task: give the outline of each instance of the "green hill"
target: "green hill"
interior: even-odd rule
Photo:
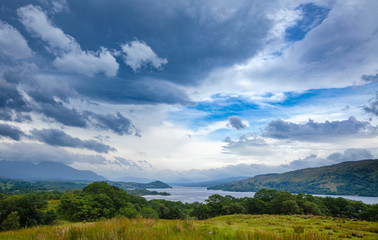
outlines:
[[[81,189],[92,183],[94,181],[28,181],[16,179],[9,179],[0,177],[0,193],[11,194],[16,194],[32,192],[51,191],[56,190],[61,191],[65,191],[69,189],[75,190],[76,189]],[[154,192],[150,192],[145,188],[172,188],[167,184],[160,181],[156,181],[148,183],[124,182],[116,182],[108,181],[108,184],[113,185],[126,190],[135,189],[137,190],[128,192],[138,195],[154,195]],[[145,191],[141,191],[142,188]]]
[[[328,194],[339,195],[348,195],[371,196],[378,197],[378,159],[373,160],[366,160],[345,162],[334,165],[315,168],[310,168],[288,172],[281,174],[272,174],[256,176],[248,179],[219,185],[208,188],[214,190],[241,191],[257,191],[263,188],[270,189],[274,189],[282,191],[288,191],[294,193]]]

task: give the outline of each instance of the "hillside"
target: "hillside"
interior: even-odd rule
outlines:
[[[55,190],[60,191],[65,191],[69,189],[75,190],[76,189],[82,189],[94,181],[51,181],[47,180],[43,181],[30,181],[15,179],[8,179],[0,177],[0,193],[13,194],[26,193],[30,192],[53,191]],[[156,181],[148,183],[122,182],[110,182],[109,180],[108,184],[119,187],[127,191],[128,193],[136,195],[170,195],[167,193],[163,192],[149,191],[144,188],[171,188],[169,185],[160,181]]]
[[[152,181],[154,182],[146,183],[128,182],[107,182],[111,185],[113,185],[123,189],[136,189],[155,188],[172,188],[172,187],[165,183],[160,181]]]
[[[248,177],[231,177],[229,178],[217,179],[210,181],[197,182],[189,183],[174,183],[179,186],[192,187],[210,187],[215,186],[221,184],[232,182],[235,181],[244,180]]]
[[[216,190],[239,191],[257,191],[263,188],[269,189],[273,189],[295,193],[301,192],[315,194],[351,195],[368,196],[378,197],[378,159],[373,160],[366,160],[345,162],[334,165],[315,168],[310,168],[279,174],[272,174],[256,176],[245,180],[232,182],[211,187],[208,189]]]
[[[85,170],[81,170],[75,169],[64,164],[55,162],[43,162],[36,164],[29,162],[24,162],[8,161],[2,160],[4,161],[0,161],[0,177],[3,178],[17,179],[30,180],[65,180],[74,181],[78,180],[97,181],[105,180],[105,178],[91,171]]]

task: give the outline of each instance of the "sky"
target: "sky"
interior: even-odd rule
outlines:
[[[0,0],[0,160],[37,162],[50,161],[60,162],[78,169],[91,170],[111,180],[138,178],[174,182],[199,181],[286,171],[378,157],[378,1],[372,0],[276,0],[266,1],[154,0]]]

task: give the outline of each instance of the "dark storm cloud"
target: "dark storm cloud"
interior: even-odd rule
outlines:
[[[82,81],[75,79],[70,79],[70,84],[81,94],[95,100],[104,101],[112,103],[135,104],[156,104],[160,103],[173,104],[192,105],[194,104],[189,98],[187,94],[183,89],[176,85],[167,81],[152,79],[147,79],[129,80],[118,78],[114,78],[110,81],[102,78],[92,78],[89,85],[88,83],[89,79]]]
[[[95,126],[100,129],[109,130],[110,130],[119,135],[129,135],[134,133],[139,136],[139,132],[129,119],[125,118],[122,114],[118,112],[116,115],[110,115],[96,114],[88,112],[87,113],[95,122]]]
[[[33,9],[40,9],[57,32],[60,30],[78,44],[84,52],[97,51],[101,46],[115,53],[119,65],[118,77],[112,77],[95,74],[90,78],[79,74],[72,76],[71,84],[76,91],[83,95],[97,100],[117,103],[146,104],[159,103],[193,105],[186,92],[176,85],[195,85],[212,70],[220,67],[242,62],[255,54],[264,44],[263,40],[267,35],[273,20],[266,18],[266,8],[270,11],[276,6],[272,3],[260,1],[223,1],[214,5],[212,1],[185,2],[169,0],[158,2],[148,0],[136,1],[86,1],[26,1],[10,1],[3,12],[4,20],[17,29],[26,40],[33,51],[49,62],[52,56],[45,43],[37,36],[27,31],[27,26],[22,26],[22,20],[16,11],[29,4],[33,4]],[[144,42],[156,55],[156,59],[166,60],[163,67],[150,68],[135,72],[123,62],[122,47],[135,41]],[[83,125],[83,122],[72,122],[59,116],[51,108],[45,112],[50,117],[74,126]],[[56,70],[52,65],[42,61],[44,69],[49,68]],[[60,42],[58,38],[52,38],[55,42]]]
[[[21,94],[17,88],[17,85],[13,83],[8,82],[0,78],[0,108],[17,109],[23,109],[27,106]]]
[[[0,124],[0,138],[3,137],[9,138],[14,140],[19,141],[24,134],[21,130],[17,128],[7,124]]]
[[[17,83],[7,80],[4,76],[3,80],[0,76],[0,120],[9,121],[14,121],[18,122],[29,121],[31,120],[30,116],[25,113],[31,111],[27,106],[27,104],[17,87]]]
[[[69,126],[84,128],[89,128],[93,127],[104,130],[110,130],[114,132],[119,135],[127,135],[135,133],[137,135],[139,135],[139,130],[134,126],[130,120],[118,112],[117,114],[113,115],[108,114],[108,115],[94,113],[90,111],[80,111],[73,108],[69,108],[64,105],[64,102],[57,101],[51,96],[41,92],[37,91],[32,91],[28,93],[38,105],[34,110],[43,114],[47,117],[53,119],[58,122],[64,125]]]
[[[229,125],[233,128],[237,129],[238,130],[243,129],[247,127],[247,125],[245,125],[242,121],[242,119],[238,116],[231,116],[227,119],[229,120]]]
[[[86,1],[67,1],[69,11],[52,16],[56,25],[68,31],[80,44],[85,49],[95,49],[99,46],[120,50],[120,44],[128,43],[137,39],[145,42],[158,56],[168,60],[168,64],[164,67],[164,71],[154,70],[136,74],[123,64],[120,70],[121,76],[136,78],[143,76],[163,78],[176,83],[185,84],[198,83],[200,77],[206,75],[211,69],[240,62],[254,55],[261,46],[272,22],[266,17],[265,10],[269,4],[272,8],[274,4],[260,1],[226,1],[218,2],[215,6],[212,1],[196,1],[192,2],[167,0],[157,2],[149,0],[135,1]]]
[[[38,91],[32,91],[28,93],[32,99],[39,104],[35,107],[35,111],[39,112],[45,115],[46,117],[51,118],[58,122],[68,126],[79,127],[87,127],[87,122],[88,120],[86,116],[80,113],[76,110],[65,107],[63,103],[55,100],[53,96],[47,95]]]
[[[58,146],[87,149],[95,151],[99,153],[107,153],[110,151],[115,151],[115,149],[109,146],[94,140],[82,140],[78,138],[75,138],[67,134],[60,130],[54,129],[49,129],[37,130],[35,129],[31,131],[32,137],[40,141],[53,146]]]
[[[323,123],[317,123],[310,119],[307,123],[303,124],[299,124],[288,122],[281,120],[275,120],[270,122],[263,130],[262,136],[267,137],[279,139],[306,140],[318,140],[319,138],[330,137],[337,137],[362,133],[367,134],[372,134],[376,133],[376,128],[370,125],[370,123],[362,121],[358,121],[355,117],[350,117],[349,119],[340,121],[326,121]]]
[[[360,78],[363,80],[367,82],[371,82],[378,81],[378,74],[374,74],[376,75],[364,75]]]
[[[368,113],[375,114],[373,115],[378,116],[378,92],[375,98],[376,99],[371,99],[368,105],[365,105],[362,109]]]
[[[70,108],[65,105],[72,98],[76,99],[79,95],[69,87],[62,84],[58,87],[59,84],[53,81],[38,81],[31,78],[35,84],[27,86],[25,92],[33,101],[29,102],[22,96],[18,89],[19,80],[23,77],[9,71],[7,74],[3,74],[4,79],[0,77],[0,119],[7,121],[22,121],[31,120],[30,116],[24,114],[23,112],[34,112],[42,114],[49,119],[60,123],[67,126],[86,128],[94,127],[105,130],[110,130],[120,135],[135,133],[139,137],[139,131],[131,122],[131,121],[119,113],[112,115],[97,114],[90,111],[81,111],[74,108]]]

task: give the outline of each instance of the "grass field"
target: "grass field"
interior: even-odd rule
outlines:
[[[158,239],[191,239],[270,239],[274,240],[283,239],[311,239],[315,240],[328,239],[378,239],[378,222],[354,221],[347,219],[342,219],[326,217],[307,216],[263,215],[229,215],[201,221],[197,220],[168,220],[136,219],[118,218],[90,223],[66,223],[53,226],[42,226],[19,230],[0,233],[0,239],[45,239],[56,240],[65,239],[69,240],[78,239],[99,239],[119,240],[128,239],[132,240],[145,239],[151,240]]]

